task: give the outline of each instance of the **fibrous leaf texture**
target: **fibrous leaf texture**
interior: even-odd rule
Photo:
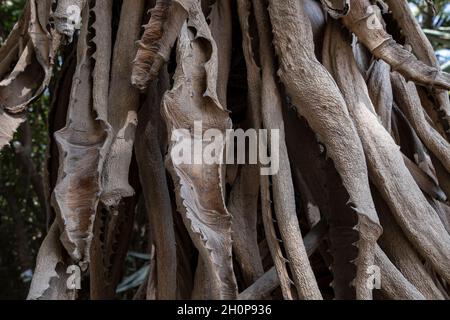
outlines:
[[[23,169],[13,173],[24,177],[12,182],[8,173],[1,176],[0,195],[13,199],[5,190],[19,189],[18,181],[30,181],[30,171],[47,168],[40,191],[39,175],[33,172],[31,180],[49,228],[39,251],[27,299],[109,299],[129,297],[136,299],[450,299],[450,99],[450,75],[441,69],[433,48],[405,0],[57,0],[27,0],[20,19],[5,39],[1,23],[0,74],[0,149],[9,144],[19,126],[28,119],[27,130],[21,130],[10,148]],[[44,152],[41,137],[29,137],[49,113],[47,164],[34,164]],[[245,145],[231,141],[230,128],[245,132]],[[72,289],[70,270],[78,270],[82,288]],[[255,150],[259,158],[270,157],[273,172],[261,161],[253,163]],[[19,221],[25,211],[7,201]],[[25,202],[35,206],[34,193]],[[41,104],[34,103],[40,95],[46,95]],[[139,258],[146,265],[128,262]],[[130,265],[138,271],[130,276]],[[45,110],[50,99],[52,111]]]
[[[111,1],[97,1],[85,6],[82,16],[84,22],[78,43],[77,53],[78,65],[75,71],[70,103],[68,109],[66,126],[55,134],[60,154],[60,164],[57,184],[52,196],[54,206],[60,226],[62,242],[73,260],[80,263],[85,269],[89,261],[90,244],[93,236],[93,226],[101,191],[101,174],[110,127],[107,121],[107,110],[111,37],[108,12],[111,13]],[[89,14],[95,15],[96,19],[89,20]],[[96,50],[92,53],[89,49]]]
[[[51,78],[55,52],[59,44],[59,38],[54,32],[50,33],[47,27],[51,10],[51,0],[39,1],[29,0],[19,21],[15,26],[4,44],[0,49],[0,118],[1,122],[0,139],[0,151],[12,138],[14,133],[26,117],[25,112],[28,104],[42,93]]]

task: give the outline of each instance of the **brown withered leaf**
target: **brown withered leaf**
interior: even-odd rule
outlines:
[[[59,0],[55,11],[53,15],[54,23],[56,31],[62,35],[65,35],[68,39],[71,43],[75,32],[81,28],[82,21],[81,16],[82,11],[86,4],[86,0]]]
[[[75,297],[74,292],[69,290],[67,287],[68,274],[66,273],[67,267],[63,253],[63,249],[59,238],[60,234],[58,226],[55,222],[50,229],[42,244],[38,254],[36,266],[27,299],[30,300],[69,300]]]
[[[0,49],[0,126],[3,128],[0,133],[0,150],[11,140],[18,127],[25,119],[24,113],[28,104],[43,92],[44,88],[48,85],[52,74],[53,59],[59,44],[58,36],[48,31],[47,26],[51,8],[51,0],[38,1],[34,0],[29,0],[19,21],[15,26],[4,44]]]
[[[396,71],[402,74],[407,79],[424,86],[435,87],[439,89],[450,90],[450,74],[443,72],[436,66],[430,66],[417,59],[416,56],[394,40],[391,35],[387,33],[381,21],[376,15],[374,11],[370,12],[372,4],[369,0],[352,1],[352,7],[347,16],[342,17],[343,24],[357,36],[360,41],[369,49],[376,58],[384,60],[387,63]]]
[[[102,180],[103,189],[102,194],[102,202],[108,207],[116,207],[122,198],[130,197],[134,194],[134,190],[130,185],[128,179],[137,122],[137,111],[139,104],[139,92],[136,88],[132,87],[129,77],[131,73],[132,66],[131,62],[135,55],[135,50],[125,50],[123,49],[133,47],[139,36],[141,22],[144,10],[144,1],[128,0],[123,3],[122,7],[121,18],[118,32],[118,36],[115,42],[113,56],[110,88],[109,97],[108,120],[112,129],[113,140],[105,162]]]
[[[450,237],[442,224],[436,211],[432,208],[413,178],[404,162],[399,147],[378,120],[373,112],[374,108],[369,97],[366,84],[358,70],[352,54],[349,42],[339,25],[333,23],[329,28],[328,42],[329,56],[324,59],[325,63],[332,73],[346,100],[352,117],[361,139],[366,157],[371,180],[378,189],[401,227],[409,239],[423,256],[427,260],[432,264],[436,271],[448,280],[450,276],[449,270],[447,266],[450,262]]]
[[[217,85],[217,46],[211,34],[198,2],[194,2],[190,9],[189,24],[184,24],[178,41],[177,56],[178,65],[172,90],[165,95],[163,102],[164,114],[168,124],[169,134],[175,129],[186,129],[184,137],[171,145],[171,151],[183,147],[192,147],[193,143],[199,143],[204,147],[210,144],[209,140],[203,138],[204,131],[211,128],[218,130],[225,136],[225,130],[231,128],[231,123],[226,109],[219,103],[216,91]],[[192,164],[176,163],[169,151],[168,164],[176,185],[178,207],[183,216],[184,221],[197,248],[207,271],[207,276],[212,286],[211,298],[220,299],[228,299],[235,298],[237,294],[237,287],[232,264],[231,216],[225,207],[224,198],[222,164]],[[214,158],[218,163],[222,161],[225,149],[225,141],[216,138],[214,145],[216,152]],[[193,129],[195,121],[203,121],[203,132],[195,133]],[[192,32],[196,29],[196,36]]]
[[[57,184],[53,193],[52,200],[60,225],[62,242],[72,259],[81,263],[84,269],[89,261],[89,251],[92,238],[93,225],[101,190],[100,185],[100,178],[105,152],[109,142],[108,138],[109,126],[106,119],[109,77],[109,66],[111,50],[111,1],[97,1],[92,8],[85,7],[82,14],[84,22],[78,42],[78,62],[74,78],[66,125],[63,129],[55,133],[61,159]],[[103,12],[96,15],[95,23],[87,22],[90,11],[94,13]],[[90,57],[89,46],[95,46],[96,50],[94,55]]]

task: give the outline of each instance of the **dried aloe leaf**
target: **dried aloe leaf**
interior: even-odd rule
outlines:
[[[20,56],[26,44],[27,44],[26,39],[22,39],[22,35],[27,35],[28,31],[28,23],[27,23],[30,19],[31,10],[30,9],[30,4],[31,3],[27,2],[23,10],[23,12],[18,21],[14,26],[3,44],[0,48],[0,77],[2,78],[11,71],[11,66]]]
[[[60,234],[58,226],[55,222],[50,229],[42,244],[38,254],[36,266],[27,299],[30,300],[70,300],[75,298],[76,294],[67,288],[67,282],[69,274],[66,272],[67,265],[65,262],[63,255],[63,248],[59,239]]]
[[[436,68],[440,68],[435,52],[431,44],[412,12],[409,6],[408,1],[404,0],[386,0],[390,10],[399,27],[403,31],[402,34],[405,38],[407,44],[411,46],[414,54],[423,62],[428,65]],[[447,124],[447,129],[450,129],[450,101],[448,93],[446,90],[437,90],[434,94],[437,103],[432,106],[437,109],[444,115],[443,121]]]
[[[319,288],[305,250],[301,232],[296,213],[295,195],[286,143],[283,117],[282,112],[282,100],[280,92],[275,81],[275,70],[274,66],[275,56],[271,46],[270,27],[270,20],[266,8],[258,1],[253,1],[260,43],[259,49],[262,72],[261,101],[261,110],[264,128],[270,130],[278,130],[279,136],[279,150],[270,150],[270,152],[279,152],[279,170],[272,178],[274,207],[284,247],[286,251],[292,276],[300,298],[318,299],[322,298]]]
[[[341,179],[331,159],[326,157],[325,148],[318,141],[316,135],[308,126],[305,120],[296,116],[296,112],[288,103],[284,110],[284,115],[286,131],[286,137],[291,163],[294,168],[294,174],[296,186],[301,193],[302,198],[304,202],[304,194],[310,192],[314,203],[318,206],[321,215],[328,222],[329,226],[327,243],[320,253],[332,273],[333,279],[330,285],[333,289],[335,299],[342,300],[355,299],[355,288],[349,285],[356,276],[356,267],[353,262],[359,252],[353,244],[357,241],[359,236],[357,231],[353,229],[357,222],[357,215],[348,204],[348,193],[344,187]],[[304,193],[302,184],[307,185],[308,191]]]
[[[66,36],[69,42],[72,42],[74,34],[81,28],[82,20],[82,11],[86,4],[87,0],[59,0],[55,11],[53,15],[55,27],[57,31],[62,35]],[[88,21],[83,21],[86,23]]]
[[[151,17],[149,22],[146,26],[140,42],[139,47],[133,67],[132,76],[132,81],[133,85],[142,90],[148,86],[149,82],[155,79],[158,74],[160,69],[170,58],[170,52],[188,15],[189,7],[198,0],[180,0],[176,1],[168,0],[157,0],[156,4],[152,11]]]
[[[156,289],[156,298],[163,300],[176,298],[177,280],[177,248],[181,250],[180,242],[176,238],[172,213],[172,206],[164,161],[164,157],[166,150],[166,129],[161,113],[161,101],[166,91],[170,89],[169,73],[165,70],[160,73],[158,80],[153,82],[148,89],[148,98],[139,113],[139,122],[136,134],[140,138],[135,141],[136,156],[140,174],[142,189],[152,234],[152,238],[156,248]]]
[[[390,66],[382,60],[379,60],[374,62],[371,68],[367,84],[370,97],[376,112],[381,122],[388,132],[391,132],[392,116],[392,110],[394,101],[392,88],[390,78]]]
[[[429,154],[412,125],[401,109],[400,109],[394,101],[393,110],[393,124],[396,128],[396,134],[394,135],[394,139],[397,144],[401,146],[405,154],[404,159],[408,158],[405,163],[416,181],[419,185],[419,187],[426,187],[421,178],[416,174],[418,170],[422,171],[421,175],[426,175],[427,177],[435,186],[433,191],[427,188],[423,188],[422,190],[431,196],[437,198],[441,198],[444,202],[447,196],[441,192],[443,192],[438,180],[435,167]],[[410,166],[411,162],[416,168]],[[413,161],[408,159],[413,159]]]
[[[266,238],[275,268],[277,277],[279,280],[284,300],[293,300],[294,296],[291,287],[292,280],[290,278],[288,271],[286,258],[285,258],[278,240],[276,230],[274,224],[274,219],[272,207],[272,201],[270,191],[270,184],[268,176],[261,176],[261,197],[262,217]]]
[[[376,247],[375,259],[376,265],[380,268],[381,272],[381,292],[385,295],[390,299],[397,300],[425,300],[425,298],[402,274],[389,259],[379,246]]]
[[[420,167],[407,157],[403,156],[404,161],[406,166],[410,172],[417,184],[421,189],[425,193],[431,197],[440,201],[446,201],[447,197],[443,190],[440,187],[436,181],[426,173]]]
[[[450,265],[450,236],[445,229],[437,213],[430,205],[408,170],[404,162],[400,150],[384,127],[380,124],[373,111],[373,106],[368,95],[367,88],[354,59],[349,41],[343,34],[337,23],[329,25],[326,43],[328,56],[324,57],[324,62],[333,74],[336,81],[345,97],[351,115],[361,138],[366,156],[371,180],[376,186],[388,205],[402,229],[417,249],[448,282],[450,278],[450,269],[446,266]]]
[[[26,105],[42,92],[44,88],[49,82],[51,74],[54,54],[54,50],[52,40],[52,35],[47,31],[48,15],[51,12],[45,12],[43,9],[50,0],[37,2],[33,0],[30,0],[26,5],[23,16],[12,32],[5,45],[5,49],[0,52],[0,56],[12,51],[10,46],[18,45],[22,45],[23,49],[16,50],[17,55],[15,59],[16,63],[14,67],[7,76],[4,76],[0,83],[0,107],[5,110],[12,113],[18,113],[24,111]],[[17,35],[21,30],[25,35]],[[9,63],[13,62],[12,57]],[[56,43],[59,39],[55,38]]]
[[[47,29],[51,0],[40,1],[30,0],[26,5],[22,16],[0,50],[0,97],[1,125],[4,129],[1,134],[0,149],[4,147],[12,138],[20,123],[19,119],[25,119],[25,115],[13,115],[24,113],[28,104],[43,92],[44,88],[48,85],[51,76],[54,56],[59,44],[59,39],[55,34],[51,34]],[[8,67],[14,65],[11,71]]]
[[[130,185],[128,179],[137,122],[137,112],[139,105],[139,91],[131,85],[129,78],[132,68],[131,62],[135,55],[135,50],[124,50],[124,48],[132,48],[138,39],[140,31],[140,25],[144,10],[144,0],[127,0],[122,3],[122,8],[119,28],[117,34],[118,36],[115,42],[113,56],[108,108],[108,121],[111,126],[112,142],[105,161],[102,180],[102,193],[101,200],[108,207],[117,207],[122,199],[134,195],[134,190]]]
[[[374,190],[374,198],[383,228],[383,233],[379,240],[379,243],[382,249],[387,255],[392,262],[410,283],[414,285],[427,299],[434,300],[441,300],[445,298],[433,281],[429,273],[426,269],[421,258],[405,235],[392,215],[391,211],[384,200],[382,200],[378,191]]]
[[[324,8],[330,15],[332,17],[336,19],[341,17],[347,15],[351,8],[350,6],[351,2],[350,0],[321,0],[321,2]]]
[[[238,295],[238,300],[260,300],[262,299],[277,287],[279,286],[281,281],[279,279],[275,267],[273,267],[263,275],[251,286]],[[303,240],[307,254],[310,256],[315,252],[320,245],[324,238],[328,230],[325,222],[320,220],[315,227],[311,229],[311,231],[307,233]]]
[[[374,56],[387,62],[394,70],[399,72],[406,78],[424,86],[430,86],[442,89],[450,90],[450,74],[443,72],[437,67],[429,66],[419,60],[410,52],[395,41],[385,30],[375,11],[369,12],[372,5],[369,0],[354,0],[350,11],[347,16],[343,17],[342,20],[346,27],[355,34],[362,43],[372,52]]]
[[[14,134],[22,123],[26,120],[26,116],[22,114],[16,115],[12,115],[0,109],[0,150],[9,143],[12,139]]]
[[[139,92],[129,83],[129,76],[131,72],[131,62],[135,53],[133,49],[123,50],[123,48],[134,48],[134,42],[138,39],[144,8],[144,1],[123,1],[121,9],[121,16],[113,51],[111,78],[109,85],[108,116],[108,121],[111,127],[110,136],[107,142],[111,142],[104,163],[102,174],[101,198],[102,208],[97,213],[94,239],[90,255],[95,258],[91,261],[90,275],[91,285],[91,298],[98,299],[109,297],[114,290],[105,278],[108,272],[111,271],[111,278],[115,277],[114,273],[118,269],[113,266],[113,257],[119,257],[115,251],[128,243],[123,241],[118,245],[117,240],[124,233],[120,223],[125,219],[126,209],[133,200],[123,201],[123,199],[134,195],[134,191],[129,182],[130,177],[130,168],[135,132],[137,124],[137,110],[139,102]],[[107,87],[104,83],[102,87]]]
[[[209,26],[212,36],[216,43],[218,48],[218,64],[217,87],[217,93],[219,100],[222,105],[227,105],[227,90],[229,82],[229,76],[231,63],[232,47],[232,19],[231,4],[229,0],[217,0],[212,4],[210,13],[208,16]]]
[[[426,146],[441,162],[448,172],[450,172],[450,143],[435,130],[426,120],[424,111],[422,107],[420,98],[414,83],[407,83],[405,79],[395,71],[391,76],[392,84],[395,91],[396,99],[402,109],[420,138]]]
[[[367,267],[373,264],[375,243],[381,233],[381,229],[370,192],[365,159],[361,143],[347,110],[346,104],[333,79],[326,69],[319,63],[314,55],[313,37],[309,21],[300,2],[295,0],[281,1],[270,0],[269,10],[274,33],[274,41],[280,64],[280,69],[278,73],[299,114],[305,118],[327,148],[328,154],[334,162],[337,169],[350,196],[350,203],[358,216],[358,221],[355,227],[359,234],[359,246],[358,267],[356,281],[357,298],[369,300],[372,296],[372,291],[366,287],[367,273]],[[323,90],[317,91],[318,86]]]
[[[246,286],[250,286],[255,281],[264,273],[262,262],[259,251],[257,235],[257,226],[258,198],[260,187],[259,165],[246,164],[239,167],[237,171],[237,177],[234,179],[227,206],[233,217],[232,231],[233,233],[233,252],[241,268]],[[251,45],[248,20],[249,11],[246,5],[244,14],[243,3],[249,4],[249,1],[238,1],[238,13],[243,35],[242,45],[244,49],[244,56],[247,67],[247,83],[249,88],[248,103],[248,118],[249,126],[254,129],[258,129],[260,125],[258,122],[260,115],[259,105],[260,101],[260,83],[259,70],[255,63]],[[230,170],[226,170],[228,175]]]
[[[224,199],[222,162],[225,149],[225,141],[216,138],[215,145],[215,164],[192,164],[176,163],[171,154],[168,159],[168,164],[176,185],[178,207],[183,217],[186,226],[199,252],[206,269],[209,281],[211,281],[213,298],[218,299],[227,299],[235,298],[237,294],[237,287],[232,265],[231,224],[231,216],[225,206]],[[193,143],[199,143],[205,146],[209,141],[203,140],[204,130],[212,128],[220,131],[225,137],[225,130],[231,128],[231,123],[226,110],[219,102],[216,91],[217,85],[217,46],[212,37],[199,3],[194,2],[190,8],[189,25],[184,24],[178,42],[177,57],[178,65],[174,80],[174,85],[171,91],[167,93],[163,101],[164,114],[167,120],[169,133],[177,129],[192,128],[184,132],[185,136],[171,145],[171,150],[184,146],[189,146]],[[193,132],[192,127],[196,121],[202,121],[203,126],[203,132]],[[192,33],[192,29],[196,29],[196,36]]]
[[[90,246],[92,240],[94,220],[101,191],[100,182],[105,150],[108,145],[107,139],[109,130],[109,125],[106,120],[109,78],[109,67],[111,47],[111,1],[99,1],[92,3],[93,7],[85,6],[82,16],[84,21],[90,21],[83,24],[79,39],[77,52],[78,58],[67,116],[67,122],[64,128],[55,133],[55,137],[60,155],[60,165],[57,183],[52,196],[53,204],[62,232],[61,236],[62,242],[72,259],[81,264],[84,270],[89,262]],[[94,22],[88,20],[90,12],[96,16]],[[92,56],[89,50],[90,46],[95,46],[95,51]]]

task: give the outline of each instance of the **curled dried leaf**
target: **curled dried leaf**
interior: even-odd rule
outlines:
[[[66,272],[67,265],[63,257],[63,249],[59,239],[60,234],[58,226],[55,222],[51,227],[40,248],[37,258],[36,266],[27,299],[30,300],[69,300],[74,298],[75,296],[74,292],[69,291],[67,287],[68,274]]]
[[[350,43],[337,24],[330,24],[327,39],[329,57],[324,58],[324,62],[333,74],[344,96],[364,147],[371,180],[379,191],[407,236],[417,249],[445,279],[449,279],[450,271],[446,266],[450,264],[450,236],[445,229],[437,213],[430,205],[411,175],[404,162],[402,154],[390,135],[380,123],[373,112],[373,107],[368,96],[367,87],[359,71],[353,56]]]
[[[48,18],[50,11],[51,0],[40,1],[30,0],[26,5],[23,14],[4,44],[0,49],[0,97],[1,125],[3,129],[1,134],[0,149],[10,141],[19,124],[25,119],[25,115],[21,114],[25,111],[28,104],[43,92],[44,88],[48,85],[51,75],[54,55],[59,45],[59,38],[47,30]]]
[[[93,227],[101,190],[100,183],[105,151],[104,150],[108,145],[108,139],[109,125],[106,118],[109,78],[109,66],[111,47],[111,1],[98,1],[91,6],[86,6],[83,10],[83,18],[86,22],[91,11],[96,15],[95,22],[85,23],[82,28],[77,47],[78,60],[74,78],[68,110],[66,126],[54,134],[60,154],[60,165],[57,183],[52,196],[53,203],[62,232],[61,238],[64,245],[72,259],[78,262],[85,268],[89,262],[90,246],[93,236]],[[95,45],[96,50],[92,57],[87,47]]]
[[[17,115],[12,115],[0,109],[0,150],[9,143],[12,139],[14,134],[22,123],[26,120],[26,116],[21,114]]]
[[[348,13],[350,9],[350,0],[321,0],[322,4],[324,8],[330,15],[332,17],[336,19],[340,18],[348,14]]]
[[[66,36],[69,42],[72,42],[75,32],[81,28],[82,20],[82,11],[86,4],[87,0],[59,0],[55,11],[53,15],[54,22],[56,30],[62,35]],[[87,21],[84,22],[87,23]]]
[[[112,142],[105,161],[105,166],[102,175],[102,192],[101,199],[104,204],[109,208],[117,207],[120,203],[121,199],[132,196],[135,192],[129,183],[129,171],[132,155],[133,146],[135,139],[135,133],[137,125],[137,112],[139,105],[139,91],[131,85],[129,78],[132,68],[131,62],[135,55],[135,50],[124,50],[124,48],[132,48],[139,36],[140,26],[144,10],[144,0],[125,0],[122,5],[121,17],[118,32],[118,36],[115,42],[112,62],[113,68],[111,74],[108,109],[108,121],[111,126]]]
[[[357,297],[363,299],[371,298],[371,292],[366,285],[366,267],[374,262],[374,245],[381,232],[376,211],[370,193],[368,175],[362,145],[348,112],[347,106],[335,82],[323,65],[318,62],[314,54],[313,37],[310,24],[301,3],[295,0],[281,1],[270,0],[269,10],[274,32],[275,47],[279,58],[280,66],[279,76],[286,87],[287,92],[296,106],[299,114],[304,117],[326,147],[329,155],[333,160],[337,169],[350,196],[350,202],[358,216],[358,222],[355,228],[359,232],[360,240],[358,267],[356,283]],[[299,35],[294,40],[292,34]],[[322,91],[316,91],[319,86]]]
[[[149,22],[146,26],[141,40],[138,42],[139,46],[133,66],[131,81],[134,86],[142,90],[148,86],[149,82],[156,78],[162,65],[167,62],[172,48],[180,31],[182,25],[186,19],[188,13],[181,3],[189,3],[193,0],[183,0],[179,1],[165,0],[158,0],[151,12],[151,17]]]
[[[396,42],[386,31],[375,11],[371,9],[372,3],[368,0],[352,1],[352,7],[348,15],[342,18],[342,20],[347,28],[354,33],[363,44],[372,52],[374,56],[387,62],[394,70],[399,72],[406,78],[415,82],[421,85],[434,87],[442,89],[450,90],[450,75],[433,66],[429,66],[419,60],[409,51]]]
[[[216,90],[217,86],[217,48],[202,12],[199,3],[195,3],[191,8],[189,19],[189,24],[184,24],[178,41],[177,56],[178,65],[174,80],[174,86],[165,96],[163,102],[164,115],[167,121],[169,133],[177,129],[183,130],[183,137],[178,137],[177,142],[172,143],[169,153],[168,165],[176,184],[178,209],[182,214],[186,226],[199,252],[207,273],[207,277],[212,287],[211,293],[215,299],[234,299],[237,294],[237,287],[232,264],[231,217],[224,203],[223,179],[222,175],[223,169],[221,165],[225,149],[225,142],[222,138],[214,140],[214,164],[193,164],[179,163],[173,157],[173,150],[184,147],[191,150],[194,144],[208,145],[209,141],[203,137],[203,132],[193,132],[194,121],[202,121],[203,130],[213,128],[221,132],[225,137],[225,131],[231,127],[231,122],[225,109],[218,101]],[[191,32],[193,27],[196,31],[196,36]]]

